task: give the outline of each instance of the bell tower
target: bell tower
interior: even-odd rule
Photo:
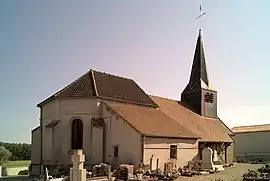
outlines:
[[[181,102],[182,102],[188,105],[192,110],[193,111],[202,116],[207,117],[213,118],[217,118],[217,92],[210,87],[207,70],[206,65],[204,50],[201,32],[201,30],[199,30],[199,34],[197,40],[193,61],[190,77],[188,85],[186,86],[181,95]]]

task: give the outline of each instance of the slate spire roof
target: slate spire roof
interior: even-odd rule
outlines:
[[[200,88],[204,88],[209,87],[208,73],[207,72],[205,56],[202,38],[201,32],[201,28],[199,31],[199,34],[197,40],[196,47],[194,55],[192,67],[189,81],[188,85],[188,89]]]

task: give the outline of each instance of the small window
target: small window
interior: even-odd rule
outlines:
[[[118,146],[114,146],[114,158],[118,158],[118,154],[119,148]]]
[[[213,93],[208,93],[208,91],[205,95],[205,102],[213,103],[214,97]]]
[[[177,158],[177,145],[170,145],[170,158]]]

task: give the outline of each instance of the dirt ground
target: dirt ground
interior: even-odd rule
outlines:
[[[204,175],[191,177],[180,177],[179,180],[184,181],[214,181],[217,179],[221,179],[224,181],[240,181],[242,180],[242,176],[248,169],[255,170],[262,167],[264,165],[260,164],[244,164],[236,163],[235,166],[234,166],[230,168],[225,168],[225,171],[215,174],[208,175]]]

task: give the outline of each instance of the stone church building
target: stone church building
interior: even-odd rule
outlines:
[[[37,105],[40,109],[40,126],[32,130],[32,145],[31,174],[38,174],[46,167],[60,166],[66,167],[71,165],[71,150],[76,149],[83,149],[86,158],[85,167],[104,162],[116,166],[120,164],[134,164],[136,168],[140,163],[150,164],[153,169],[159,168],[164,169],[164,163],[173,162],[177,167],[187,165],[189,161],[195,161],[201,159],[201,150],[205,147],[210,147],[218,151],[219,159],[224,163],[231,163],[233,158],[232,139],[233,132],[219,119],[217,112],[217,92],[210,87],[207,71],[201,32],[199,32],[189,81],[181,95],[181,100],[172,100],[147,94],[134,80],[93,70],[91,70],[61,90]]]

